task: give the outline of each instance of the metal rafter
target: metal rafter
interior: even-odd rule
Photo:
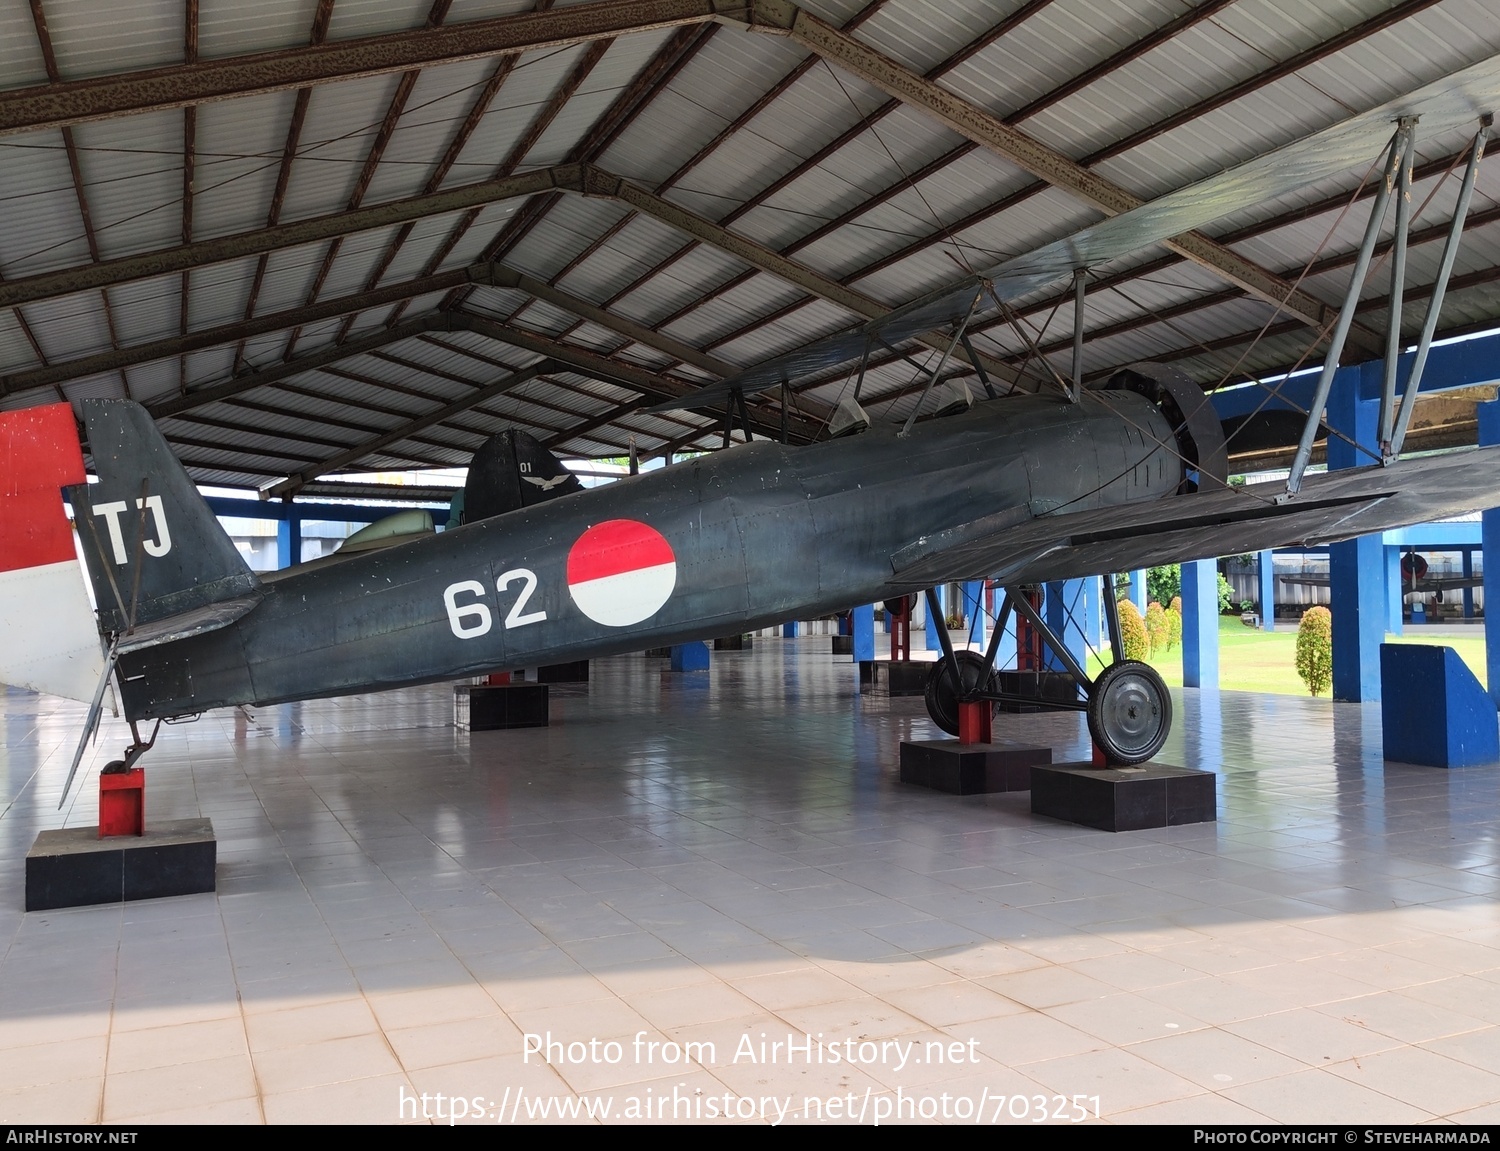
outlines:
[[[196,105],[184,108],[182,211],[182,244],[192,243],[193,235],[193,200],[196,159]],[[184,63],[196,64],[198,52],[198,34],[199,0],[186,0],[184,24]],[[189,328],[191,273],[185,270],[181,275],[179,310],[179,334],[185,336]],[[187,391],[186,355],[178,358],[179,391]]]
[[[61,132],[72,185],[88,249],[93,263],[98,264],[101,258],[75,139],[70,127],[62,127]],[[60,82],[60,73],[41,0],[30,0],[30,8],[35,32],[48,76],[53,83]],[[102,309],[110,344],[115,350],[120,347],[118,331],[108,291],[101,290]],[[126,397],[131,397],[132,391],[128,374],[121,367],[119,375]]]
[[[1144,201],[1127,190],[952,93],[927,80],[895,61],[785,0],[756,0],[749,27],[763,31],[769,26],[835,64],[1017,166],[1112,216],[1139,207]],[[1269,300],[1313,327],[1322,327],[1329,311],[1322,302],[1197,231],[1166,241],[1166,246],[1257,297]]]
[[[311,87],[336,81],[402,72],[437,65],[584,43],[631,33],[705,22],[728,12],[743,12],[743,0],[601,0],[551,11],[469,21],[433,29],[415,29],[336,41],[319,46],[276,50],[0,92],[0,135],[50,128],[263,93]]]
[[[366,456],[403,440],[498,396],[535,378],[552,366],[544,360],[474,390],[434,410],[412,418],[394,428],[330,455],[305,468],[301,469],[270,489],[271,496],[291,496],[308,482],[357,462]]]
[[[312,88],[303,88],[297,91],[278,169],[277,178],[268,210],[266,228],[274,228],[278,225],[312,92]],[[262,252],[259,256],[246,302],[244,317],[247,321],[253,318],[268,265],[269,252]],[[310,35],[310,44],[316,47],[325,41],[331,17],[334,0],[318,0]],[[243,361],[244,341],[236,347],[232,363],[237,371]]]
[[[399,122],[411,93],[421,73],[419,68],[402,73],[369,148],[346,207],[350,212],[359,208]],[[305,300],[308,305],[315,303],[342,247],[344,237],[336,237],[330,243]],[[425,26],[429,29],[441,26],[453,0],[433,0]],[[301,327],[294,327],[287,336],[282,359],[292,359],[301,331]],[[341,340],[358,317],[352,313],[341,326],[337,339]]]

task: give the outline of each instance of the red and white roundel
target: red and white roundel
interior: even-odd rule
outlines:
[[[642,622],[656,613],[666,603],[676,585],[676,558],[666,539],[653,528],[636,520],[618,519],[595,524],[583,533],[569,551],[567,566],[567,587],[577,607],[590,619],[605,626],[622,627]]]

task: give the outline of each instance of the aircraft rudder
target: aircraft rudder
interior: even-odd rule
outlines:
[[[144,623],[252,593],[260,584],[172,451],[147,411],[137,403],[115,400],[85,400],[82,405],[89,448],[99,482],[70,489],[103,627],[121,631],[129,622]]]
[[[84,463],[71,404],[61,403],[0,413],[0,682],[77,700],[90,701],[104,667],[102,644],[63,501],[63,487],[85,481]]]

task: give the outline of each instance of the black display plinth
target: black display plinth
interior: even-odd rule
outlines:
[[[97,826],[40,832],[25,859],[25,910],[32,911],[210,892],[215,890],[216,842],[211,820],[202,818],[157,822],[141,836],[115,836],[99,839]]]
[[[1073,763],[1032,768],[1031,807],[1033,813],[1114,832],[1215,821],[1216,817],[1216,781],[1214,773],[1151,763],[1125,768],[1099,768],[1086,764]]]
[[[1029,713],[1048,710],[1075,710],[1080,697],[1076,681],[1070,673],[1063,671],[1025,671],[1003,670],[998,672],[999,690],[1009,696],[1030,697],[1025,703],[1010,698],[1001,702],[1001,710],[1008,713]]]
[[[925,693],[926,681],[934,666],[932,662],[903,660],[861,660],[858,665],[861,685],[885,691],[892,696],[919,696]]]
[[[670,658],[671,652],[671,647],[657,647],[645,649],[644,655],[648,658]]]
[[[549,724],[548,711],[549,697],[547,684],[513,684],[506,685],[459,685],[454,687],[454,723],[457,728],[479,731],[545,726]]]
[[[590,665],[587,659],[572,662],[538,667],[536,682],[540,684],[557,684],[588,683],[590,678]]]
[[[734,635],[725,637],[716,638],[713,645],[714,650],[727,651],[747,651],[753,649],[753,637],[746,635]]]
[[[853,655],[853,635],[835,635],[831,637],[832,642],[831,649],[833,655]]]
[[[1031,786],[1032,766],[1051,764],[1051,749],[1039,747],[1003,747],[987,744],[965,744],[953,739],[929,741],[903,741],[900,746],[900,778],[903,782],[961,795],[1028,790]]]

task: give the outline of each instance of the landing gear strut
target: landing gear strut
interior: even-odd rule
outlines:
[[[1085,711],[1091,737],[1108,765],[1128,766],[1149,760],[1162,750],[1172,723],[1171,697],[1159,674],[1144,662],[1120,659],[1123,648],[1111,574],[1104,576],[1104,610],[1115,660],[1096,678],[1091,678],[1052,628],[1042,618],[1028,596],[1007,588],[986,655],[954,650],[944,628],[937,629],[944,654],[929,676],[925,691],[926,707],[935,725],[951,735],[960,734],[960,704],[989,701],[992,708],[1003,700],[1014,698],[1019,702],[1036,703],[1034,698],[1007,695],[999,690],[999,678],[995,668],[998,642],[1012,610],[1033,628],[1071,675],[1082,697],[1071,702],[1049,700],[1048,707]],[[935,593],[927,591],[928,610],[941,617]]]

